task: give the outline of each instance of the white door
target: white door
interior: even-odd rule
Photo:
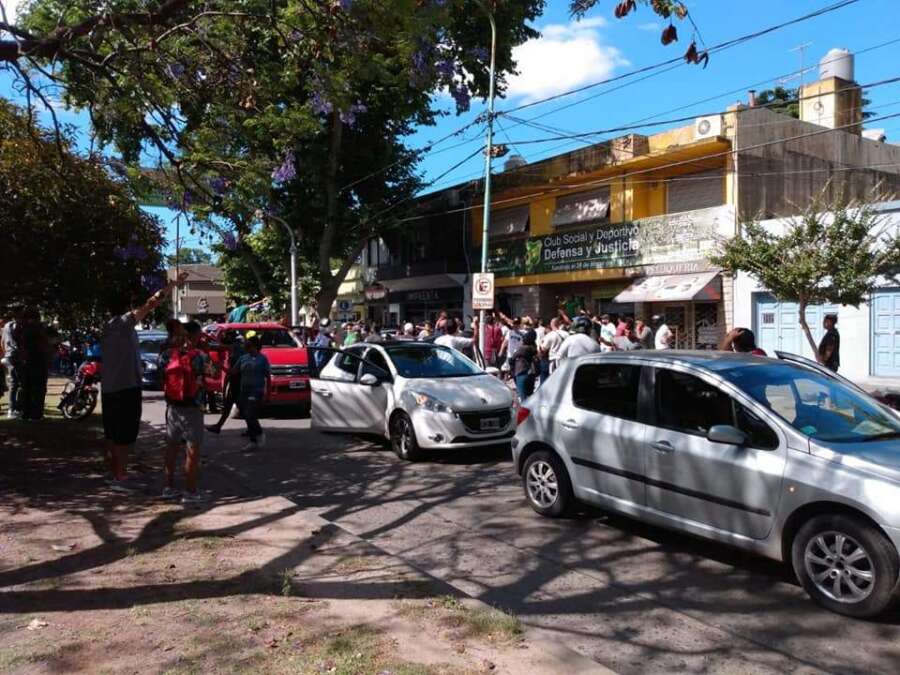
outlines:
[[[799,304],[791,302],[778,302],[773,296],[766,294],[756,294],[754,298],[756,307],[755,330],[758,346],[765,350],[771,357],[777,350],[814,358],[812,351],[799,323]],[[806,319],[814,339],[818,343],[824,334],[823,321],[825,314],[831,313],[838,314],[839,306],[830,305],[809,305],[806,311]]]
[[[329,431],[361,433],[382,433],[385,427],[384,420],[387,406],[388,388],[392,386],[389,373],[378,364],[362,358],[364,346],[336,353],[319,374],[318,378],[311,381],[312,397],[312,427]],[[372,384],[364,383],[360,380],[367,374],[372,374],[378,380]],[[384,361],[383,357],[374,350],[370,350],[377,359]]]

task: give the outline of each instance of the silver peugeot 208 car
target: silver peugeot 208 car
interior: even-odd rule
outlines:
[[[531,508],[544,516],[561,517],[579,500],[669,528],[734,545],[788,563],[811,598],[835,612],[863,618],[881,613],[897,599],[900,529],[900,417],[858,389],[816,370],[795,363],[745,355],[705,352],[644,352],[597,354],[565,362],[520,409],[512,451]]]

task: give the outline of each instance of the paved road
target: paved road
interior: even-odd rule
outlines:
[[[470,453],[436,458],[427,463],[405,464],[375,442],[311,432],[308,420],[265,420],[270,446],[253,456],[241,453],[240,423],[230,421],[220,437],[211,439],[207,453],[212,470],[225,469],[242,489],[267,495],[280,494],[472,596],[513,611],[530,625],[553,631],[563,643],[619,672],[761,673],[784,672],[900,673],[900,611],[877,623],[853,621],[816,608],[781,566],[722,546],[695,540],[589,509],[575,519],[556,521],[540,518],[527,507],[507,453]],[[147,402],[144,416],[157,425],[162,419],[162,404]]]

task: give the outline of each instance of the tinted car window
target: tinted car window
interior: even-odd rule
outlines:
[[[631,420],[637,419],[639,383],[641,370],[640,366],[620,364],[585,364],[577,369],[573,383],[572,395],[574,404],[579,407],[600,413]]]
[[[782,362],[723,370],[722,374],[761,404],[769,408],[796,429],[811,438],[828,442],[866,442],[900,436],[900,421],[871,398],[837,381],[804,368]]]
[[[656,425],[685,433],[705,436],[711,427],[717,425],[734,426],[747,434],[747,446],[763,449],[775,449],[778,445],[778,437],[765,421],[723,391],[699,378],[683,372],[657,368],[656,375]]]
[[[365,356],[365,361],[363,364],[363,370],[362,374],[371,374],[377,377],[382,378],[390,375],[387,363],[384,357],[378,350],[373,348],[368,351]]]
[[[656,419],[659,426],[687,433],[705,435],[712,425],[734,425],[733,414],[730,397],[713,386],[694,376],[674,370],[656,369]]]

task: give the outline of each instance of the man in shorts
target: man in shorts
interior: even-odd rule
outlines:
[[[127,298],[117,297],[109,303],[110,318],[105,325],[100,347],[102,362],[102,393],[101,400],[104,435],[107,442],[107,459],[111,474],[110,489],[120,492],[131,492],[141,487],[128,480],[126,465],[130,448],[137,439],[142,412],[141,379],[142,370],[138,338],[135,329],[169,294],[173,288],[184,283],[188,273],[184,273],[157,292],[138,308],[129,310]]]
[[[186,376],[193,379],[195,394],[188,400],[173,400],[166,388],[166,431],[167,445],[165,455],[166,486],[162,495],[166,500],[180,497],[183,504],[193,504],[208,501],[209,495],[198,490],[198,479],[201,447],[204,435],[204,417],[205,397],[204,376],[209,364],[208,356],[199,348],[203,332],[199,323],[190,320],[185,326],[186,339],[184,344],[167,349],[160,357],[160,367],[168,379],[167,369],[170,361],[185,355],[190,356],[190,373]],[[183,445],[186,451],[184,471],[186,491],[183,496],[174,488],[175,466],[178,453]]]

